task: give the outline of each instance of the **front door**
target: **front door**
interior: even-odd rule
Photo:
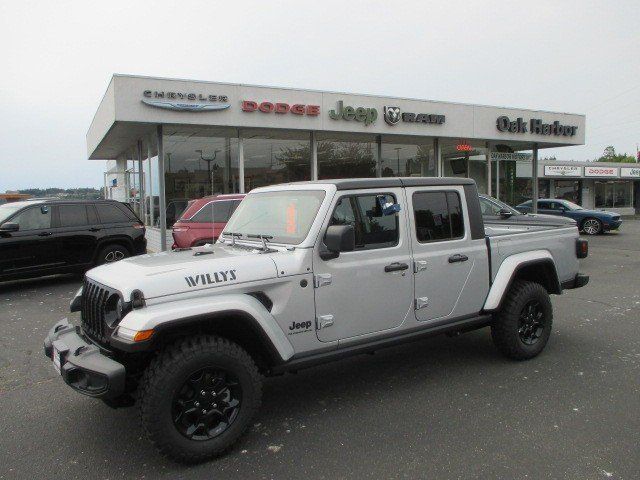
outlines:
[[[417,321],[429,321],[448,320],[478,313],[481,309],[487,292],[489,275],[488,268],[487,249],[484,238],[471,239],[470,224],[462,207],[464,199],[464,189],[460,187],[415,187],[407,190],[408,203],[415,222],[415,228],[412,232],[415,278],[415,316]]]
[[[12,275],[53,268],[61,265],[58,256],[57,241],[52,231],[52,216],[50,208],[45,205],[34,205],[20,212],[7,221],[13,223],[17,223],[19,227],[18,231],[2,234],[0,241],[0,256],[3,260],[0,264],[0,274]]]
[[[332,213],[323,226],[322,233],[331,225],[354,225],[357,248],[351,252],[341,252],[338,258],[324,260],[320,258],[320,240],[314,250],[314,270],[316,282],[315,295],[318,339],[325,342],[347,339],[392,329],[402,325],[412,311],[413,291],[413,278],[408,238],[406,211],[395,212],[383,206],[396,203],[404,196],[401,188],[382,191],[363,190],[357,194],[336,195],[331,209]]]

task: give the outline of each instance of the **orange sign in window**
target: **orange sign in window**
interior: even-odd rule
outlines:
[[[297,215],[297,211],[295,203],[291,203],[287,206],[286,213],[286,227],[285,229],[287,234],[295,234],[297,230],[296,219]]]

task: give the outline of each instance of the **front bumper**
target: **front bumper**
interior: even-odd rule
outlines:
[[[48,334],[44,341],[44,353],[50,360],[54,361],[54,352],[59,355],[60,373],[64,381],[73,389],[83,394],[105,400],[113,399],[123,394],[125,387],[125,367],[102,353],[99,348],[83,338],[80,334],[79,327],[72,326],[66,318],[55,324]]]
[[[621,226],[622,222],[622,220],[615,220],[617,221],[613,221],[603,222],[603,228],[605,231],[616,230]]]

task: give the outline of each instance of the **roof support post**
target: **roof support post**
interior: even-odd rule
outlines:
[[[238,142],[238,166],[239,164],[238,173],[239,177],[238,181],[239,193],[245,193],[245,173],[244,150],[244,139],[240,132]]]
[[[159,207],[159,220],[161,251],[166,251],[166,240],[167,236],[166,227],[166,208],[165,185],[165,164],[163,144],[163,130],[162,125],[157,125],[157,134],[156,134],[158,157],[158,185]]]
[[[537,205],[538,193],[538,144],[534,142],[532,152],[532,213],[537,213],[538,209]]]
[[[487,186],[486,190],[488,196],[492,196],[492,179],[491,156],[491,143],[487,141],[486,146],[486,155],[485,153],[486,161],[486,169]]]
[[[310,140],[311,162],[311,180],[313,181],[318,180],[318,174],[317,141],[314,131],[310,131]]]

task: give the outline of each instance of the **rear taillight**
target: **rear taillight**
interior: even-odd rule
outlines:
[[[576,252],[577,258],[586,258],[588,255],[588,241],[583,239],[577,239],[576,242]]]
[[[187,226],[177,226],[179,227],[174,226],[172,230],[174,231],[172,232],[181,232],[189,230],[189,227]]]
[[[137,224],[133,224],[133,228],[140,229],[144,229],[145,227],[144,225],[140,223],[135,223]]]

